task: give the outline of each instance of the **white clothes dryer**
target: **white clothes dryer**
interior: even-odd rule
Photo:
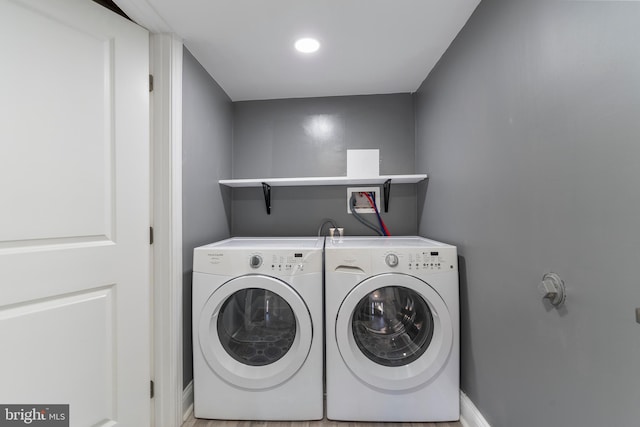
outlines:
[[[460,415],[459,394],[459,291],[457,253],[456,247],[420,237],[344,237],[340,239],[327,239],[325,245],[326,355],[327,419],[350,421],[429,422],[458,420]]]
[[[198,418],[248,420],[314,420],[323,418],[323,238],[233,238],[194,249],[193,298],[194,415]]]

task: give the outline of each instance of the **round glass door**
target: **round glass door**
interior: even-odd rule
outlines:
[[[355,341],[358,347],[367,358],[376,363],[385,366],[402,366],[411,363],[419,358],[429,346],[433,337],[434,325],[433,315],[428,305],[422,296],[412,289],[399,286],[388,286],[374,290],[361,299],[353,311],[352,322],[352,329]]]
[[[368,278],[356,285],[343,299],[336,318],[335,335],[338,349],[345,364],[360,380],[374,387],[384,390],[405,390],[425,384],[438,374],[447,362],[453,346],[453,325],[447,305],[439,294],[427,283],[415,277],[398,273],[387,273]]]
[[[290,350],[296,335],[296,324],[295,315],[290,305],[277,293],[265,289],[253,288],[239,290],[228,297],[221,307],[217,322],[218,337],[223,347],[229,355],[239,362],[251,366],[263,366],[275,362],[281,358]]]
[[[248,389],[263,389],[273,387],[291,378],[302,366],[310,352],[313,335],[313,326],[309,309],[298,293],[286,282],[272,277],[260,275],[245,275],[230,280],[214,290],[204,305],[199,317],[197,336],[198,345],[209,367],[221,378],[236,387]]]

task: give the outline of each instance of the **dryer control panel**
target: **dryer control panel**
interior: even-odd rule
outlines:
[[[254,274],[265,274],[277,276],[287,276],[311,273],[317,273],[322,271],[322,250],[279,250],[275,251],[267,250],[220,251],[220,250],[198,250],[194,255],[194,271],[212,274],[231,275]]]
[[[265,266],[264,266],[266,270],[272,272],[297,273],[297,272],[301,273],[309,270],[307,257],[304,252],[293,252],[284,254],[283,253],[271,254]]]

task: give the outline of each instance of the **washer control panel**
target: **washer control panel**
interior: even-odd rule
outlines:
[[[458,273],[458,263],[457,248],[452,245],[416,236],[377,238],[379,237],[352,237],[346,236],[339,240],[332,240],[328,239],[325,243],[325,270],[327,274],[334,272],[366,277],[378,274],[391,273],[413,274],[420,277],[424,275]]]
[[[415,270],[440,271],[454,270],[457,264],[457,260],[452,260],[445,251],[435,250],[428,250],[424,251],[398,251],[400,252],[390,251],[384,253],[384,261],[387,266],[394,269],[399,268],[410,271]]]

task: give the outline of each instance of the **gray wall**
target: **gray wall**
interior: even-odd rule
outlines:
[[[634,321],[634,308],[640,305],[638,266],[640,262],[640,197],[638,171],[640,152],[640,3],[631,2],[484,1],[416,95],[417,167],[430,175],[425,198],[419,201],[420,234],[457,244],[461,255],[462,347],[462,386],[493,427],[589,427],[638,425],[640,417],[640,326]],[[542,302],[536,287],[545,272],[556,271],[566,282],[568,294],[567,307],[559,311]]]
[[[315,98],[236,102],[234,109],[233,178],[346,176],[346,149],[380,149],[380,174],[414,174],[415,139],[414,135],[413,100],[411,94]],[[323,218],[331,217],[351,235],[368,235],[373,233],[347,213],[346,186],[325,186],[321,187],[272,187],[272,214],[267,216],[261,188],[233,189],[232,232],[235,236],[299,235],[316,235]],[[391,233],[398,235],[417,234],[416,185],[392,185],[389,212],[382,215]],[[367,219],[374,221],[376,215],[367,215]]]
[[[197,61],[185,47],[183,63],[183,232],[183,271],[184,367],[184,386],[188,384],[193,377],[192,368],[191,295],[193,248],[229,237],[230,233],[230,190],[218,186],[218,180],[228,178],[231,174],[232,138],[232,102],[226,94]]]

